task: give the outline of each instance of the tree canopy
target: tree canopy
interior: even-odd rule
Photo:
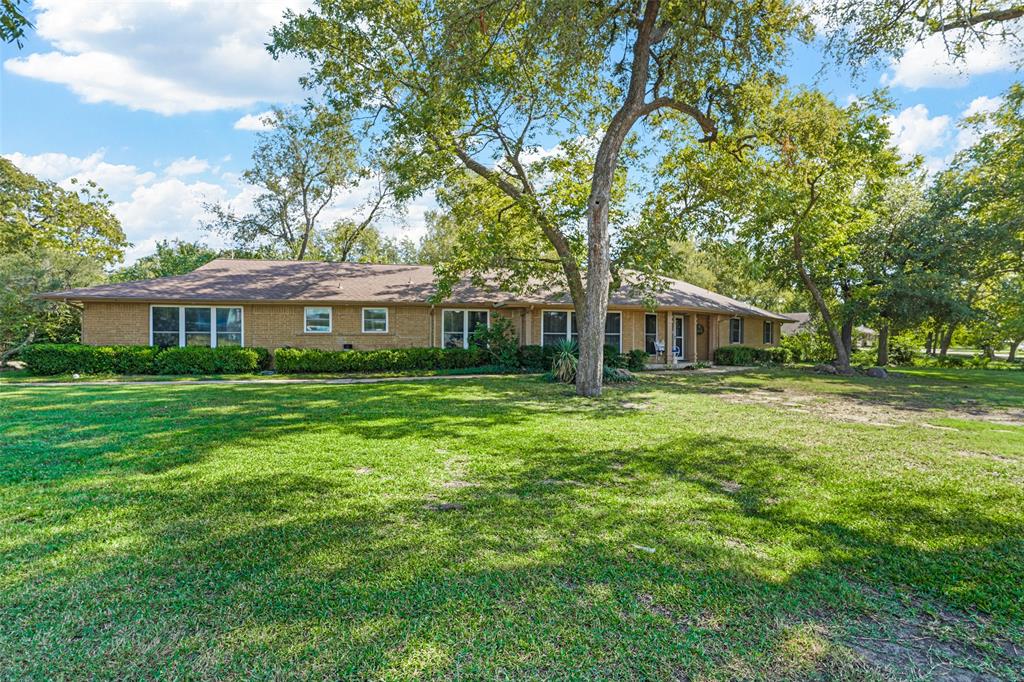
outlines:
[[[9,160],[0,158],[0,364],[26,345],[37,339],[78,340],[78,313],[66,304],[41,300],[35,296],[43,292],[93,284],[102,279],[104,267],[119,262],[128,243],[117,219],[111,212],[106,194],[94,183],[71,183],[74,190],[67,190],[52,182],[42,181],[18,169]]]
[[[534,277],[559,279],[571,296],[580,322],[580,363],[576,390],[589,396],[600,391],[604,320],[619,248],[612,237],[640,238],[640,232],[620,229],[630,166],[644,167],[657,145],[646,145],[633,129],[641,120],[653,131],[666,126],[684,128],[692,137],[711,140],[748,114],[748,92],[776,82],[788,36],[808,26],[802,6],[791,2],[704,2],[636,0],[610,5],[569,0],[541,4],[502,0],[481,6],[458,0],[389,4],[366,0],[320,0],[310,12],[289,15],[273,34],[273,54],[296,54],[313,66],[304,82],[354,123],[398,181],[397,197],[409,198],[429,187],[444,189],[448,206],[470,201],[497,222],[473,221],[477,229],[473,240],[460,240],[460,251],[473,251],[460,262],[475,274],[498,270],[509,286],[526,287]],[[453,267],[442,278],[442,293],[456,273]]]
[[[74,254],[96,258],[101,265],[111,265],[119,262],[128,243],[119,222],[110,209],[111,203],[105,192],[94,182],[71,181],[72,189],[64,189],[54,182],[40,180],[20,170],[9,160],[0,157],[0,254],[15,253],[29,253],[44,248],[59,248]]]

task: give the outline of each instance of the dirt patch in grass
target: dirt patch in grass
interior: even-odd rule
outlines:
[[[986,630],[988,623],[986,617],[957,612],[912,598],[906,608],[899,613],[873,613],[858,619],[839,641],[873,669],[904,679],[926,679],[944,682],[978,682],[990,680],[1020,680],[1024,669],[1024,649],[1013,642],[988,636]],[[878,598],[878,594],[866,589],[865,594]]]
[[[941,426],[925,422],[921,417],[959,419],[979,421],[1002,426],[1024,426],[1024,409],[1014,409],[987,407],[970,402],[955,407],[937,408],[908,402],[901,405],[894,405],[881,401],[872,401],[868,395],[864,398],[784,391],[756,388],[751,390],[731,391],[721,395],[724,400],[731,403],[765,405],[796,413],[811,414],[831,420],[888,427],[909,423],[916,423],[923,427],[939,430],[958,430],[953,427]]]

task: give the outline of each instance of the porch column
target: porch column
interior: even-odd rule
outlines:
[[[688,313],[686,356],[687,361],[691,362],[695,362],[697,358],[696,353],[697,347],[697,343],[696,324],[697,326],[696,314]]]
[[[672,350],[672,319],[673,315],[671,311],[666,311],[665,318],[665,338],[664,363],[667,365],[671,365],[673,361]]]

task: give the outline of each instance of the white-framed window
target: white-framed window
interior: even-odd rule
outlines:
[[[150,305],[150,345],[164,347],[202,346],[207,347],[244,346],[243,308],[236,306],[178,306]]]
[[[489,311],[485,310],[459,309],[443,309],[442,314],[442,346],[446,348],[469,348],[474,331],[480,326],[489,326]]]
[[[564,340],[578,342],[578,331],[575,312],[560,310],[546,310],[542,313],[541,326],[542,324],[541,345],[552,345]],[[608,312],[606,316],[604,344],[613,346],[621,352],[621,312]]]
[[[614,347],[621,353],[622,347],[621,341],[622,335],[621,316],[621,312],[608,312],[606,316],[605,329],[605,337],[604,341],[605,345]]]
[[[764,321],[763,326],[763,344],[773,344],[773,323],[770,321]]]
[[[657,354],[657,340],[658,336],[657,331],[658,316],[654,313],[647,313],[645,316],[645,326],[644,330],[645,336],[645,347],[646,351],[649,355],[653,355]]]
[[[731,318],[729,321],[729,334],[730,344],[742,344],[744,336],[743,323],[743,318]]]
[[[387,333],[389,328],[389,320],[388,309],[384,307],[368,307],[362,309],[362,333]]]
[[[574,333],[574,313],[566,310],[546,310],[542,312],[541,325],[541,345],[553,345],[561,341],[577,339]]]
[[[330,333],[332,330],[332,307],[328,306],[309,306],[304,308],[304,333]]]

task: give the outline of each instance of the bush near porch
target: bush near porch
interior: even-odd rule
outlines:
[[[714,363],[718,365],[745,366],[765,364],[785,364],[793,361],[792,354],[787,348],[777,347],[760,348],[738,345],[720,347],[714,351]]]

